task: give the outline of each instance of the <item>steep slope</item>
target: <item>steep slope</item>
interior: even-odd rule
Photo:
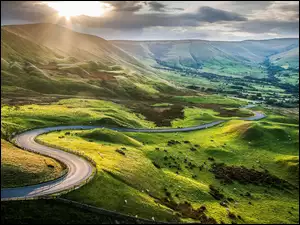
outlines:
[[[176,87],[173,86],[166,81],[158,77],[151,68],[143,64],[137,59],[118,47],[103,39],[92,35],[82,34],[54,24],[28,24],[26,25],[19,25],[5,26],[1,27],[1,66],[2,96],[23,96],[25,93],[29,95],[35,95],[39,93],[50,94],[75,95],[104,96],[132,98],[149,98],[158,97],[160,92],[167,92],[170,90],[176,91]]]
[[[26,60],[34,62],[39,60],[43,61],[43,59],[46,60],[50,60],[59,56],[45,46],[38,45],[35,43],[15,33],[11,32],[4,27],[5,28],[1,28],[1,59],[5,60],[6,61],[19,61]]]
[[[27,24],[25,25],[19,25],[5,26],[1,28],[3,32],[4,31],[8,32],[13,35],[17,35],[22,38],[35,43],[41,46],[44,46],[50,49],[58,55],[64,57],[71,56],[79,60],[91,60],[95,59],[104,61],[102,63],[113,62],[118,62],[129,63],[143,67],[144,66],[134,58],[112,45],[107,41],[101,38],[95,36],[79,33],[54,24]],[[15,40],[9,39],[5,39],[8,45],[12,45]]]
[[[299,46],[290,50],[273,55],[270,57],[270,61],[274,64],[282,67],[286,69],[291,68],[295,69],[299,69]]]

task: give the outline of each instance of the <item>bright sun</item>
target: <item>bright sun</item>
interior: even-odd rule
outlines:
[[[97,17],[101,16],[105,13],[112,10],[112,6],[110,4],[97,1],[58,1],[56,2],[43,2],[46,4],[50,7],[58,11],[59,15],[65,17],[68,21],[71,17],[75,16],[84,15],[93,17]]]

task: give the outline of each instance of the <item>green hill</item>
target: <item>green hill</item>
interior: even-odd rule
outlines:
[[[79,136],[84,138],[87,139],[92,139],[98,141],[109,142],[113,143],[120,144],[135,146],[137,147],[142,145],[141,143],[130,137],[122,133],[115,131],[102,128],[104,129],[99,128],[101,129],[96,129],[89,131],[84,131],[79,134]]]
[[[299,69],[299,47],[300,46],[296,47],[287,51],[276,54],[270,57],[271,62],[276,65],[278,65],[282,67],[287,69],[290,68]]]
[[[71,95],[102,97],[118,97],[139,99],[159,97],[160,93],[166,93],[170,91],[177,91],[177,88],[166,81],[157,76],[153,69],[145,65],[138,60],[104,39],[95,36],[79,33],[55,24],[29,24],[25,25],[13,25],[1,27],[1,67],[2,95],[4,98],[14,96],[24,96],[24,91],[31,94],[48,94]]]
[[[1,188],[16,187],[20,186],[37,184],[43,182],[51,180],[56,179],[63,175],[67,172],[65,167],[57,161],[51,158],[25,151],[18,148],[13,145],[5,140],[1,139]]]
[[[2,37],[3,43],[6,44],[18,53],[23,53],[22,58],[32,60],[32,56],[28,54],[32,52],[40,58],[44,58],[48,56],[53,58],[53,55],[48,55],[52,53],[59,58],[71,56],[75,60],[101,60],[102,62],[111,64],[113,62],[118,63],[123,62],[123,64],[133,64],[142,67],[144,66],[135,59],[118,48],[112,45],[107,41],[99,37],[91,35],[79,33],[55,24],[28,24],[24,25],[13,25],[0,27],[3,33],[4,33]],[[23,42],[21,47],[16,41],[20,42],[20,37]],[[2,55],[2,58],[6,59],[6,55]],[[45,52],[50,48],[51,52]],[[22,49],[18,48],[22,47]],[[42,52],[42,48],[44,52]]]
[[[219,74],[228,75],[245,76],[250,75],[256,77],[261,77],[262,73],[265,73],[261,65],[268,56],[291,50],[299,46],[298,39],[273,39],[271,40],[263,40],[255,41],[251,40],[236,42],[207,41],[203,40],[189,40],[167,41],[112,41],[113,44],[119,47],[150,64],[155,65],[161,65],[169,67],[182,68],[202,69],[202,71],[213,71]],[[293,60],[297,57],[291,56]]]

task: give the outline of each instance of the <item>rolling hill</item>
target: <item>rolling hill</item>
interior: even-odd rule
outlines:
[[[79,33],[58,25],[42,23],[42,24],[11,25],[1,27],[1,65],[2,97],[9,96],[20,96],[25,95],[35,96],[41,94],[53,94],[66,95],[123,97],[128,98],[149,98],[156,97],[161,93],[178,90],[166,81],[157,76],[152,69],[142,63],[134,57],[102,38],[90,35]]]
[[[109,41],[93,35],[79,33],[58,25],[46,23],[40,24],[12,25],[1,27],[1,65],[2,99],[10,101],[21,97],[35,99],[47,96],[72,96],[120,98],[135,100],[151,99],[173,94],[178,95],[190,92],[180,86],[191,87],[197,85],[220,92],[220,87],[229,93],[237,92],[230,87],[241,88],[236,85],[244,85],[244,78],[253,78],[249,91],[257,91],[255,85],[263,79],[267,80],[263,85],[269,85],[272,89],[276,87],[294,93],[295,86],[299,81],[299,66],[298,39],[278,39],[254,41],[229,42],[197,40],[161,41]],[[173,70],[180,71],[184,78],[178,77]],[[167,74],[161,68],[166,68],[171,71]],[[189,75],[197,78],[189,80]],[[231,84],[224,87],[225,82]]]
[[[277,58],[283,57],[282,62],[285,58],[292,61],[294,66],[299,66],[299,55],[298,50],[299,46],[298,39],[288,38],[287,39],[255,40],[249,40],[237,42],[230,42],[195,40],[161,41],[112,41],[113,44],[151,65],[159,66],[164,66],[174,68],[186,68],[199,69],[208,72],[214,72],[221,75],[227,75],[241,77],[249,75],[260,78],[262,74],[266,72],[262,63],[270,56],[275,57],[279,54]]]
[[[290,50],[279,53],[271,56],[270,59],[273,64],[278,65],[286,69],[291,68],[299,70],[299,46]]]

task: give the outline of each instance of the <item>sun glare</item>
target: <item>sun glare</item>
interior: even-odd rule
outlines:
[[[64,17],[69,21],[71,17],[83,15],[94,17],[97,17],[101,16],[105,13],[112,10],[112,6],[110,4],[97,1],[59,1],[55,2],[43,2],[46,4],[50,7],[58,11],[59,16],[63,16]]]

